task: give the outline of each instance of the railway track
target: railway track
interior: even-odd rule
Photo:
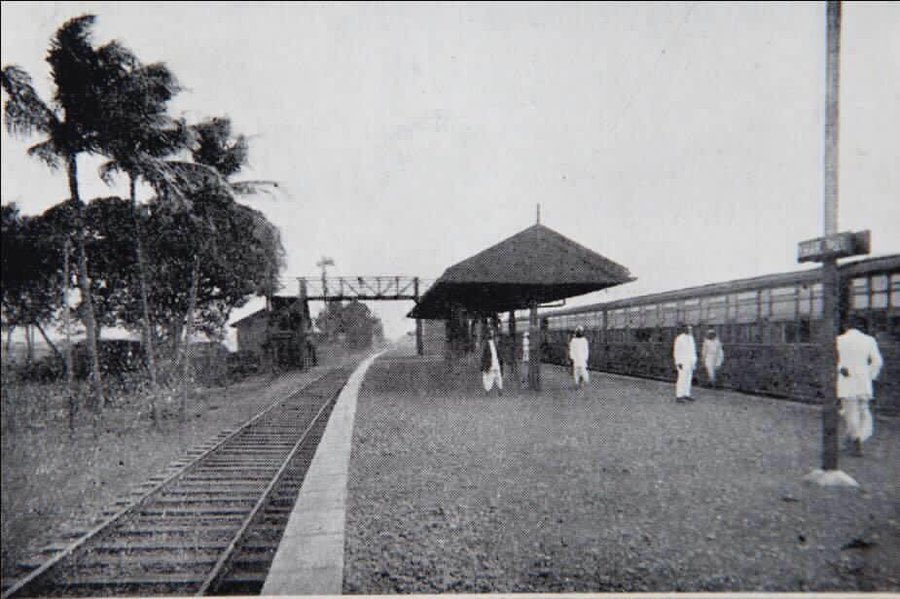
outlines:
[[[306,473],[335,402],[354,366],[336,368],[288,397],[278,401],[234,431],[223,432],[213,442],[195,452],[165,476],[149,481],[147,491],[107,514],[104,521],[66,546],[47,548],[47,561],[25,565],[32,570],[3,592],[2,597],[53,596],[85,596],[249,594],[259,593]]]

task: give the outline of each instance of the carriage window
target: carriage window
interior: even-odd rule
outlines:
[[[794,319],[797,307],[796,302],[796,292],[795,288],[778,288],[771,291],[771,315],[776,318],[781,319]]]
[[[868,308],[869,304],[868,299],[868,281],[864,278],[859,278],[852,281],[852,307],[856,309],[863,309]]]
[[[824,295],[821,283],[813,285],[811,296],[811,313],[814,318],[821,318],[823,313],[823,299]]]
[[[643,317],[644,325],[648,327],[653,327],[660,326],[660,320],[658,316],[657,305],[653,304],[643,306]]]
[[[760,317],[768,317],[771,312],[771,290],[767,289],[761,291],[759,295],[760,309]]]
[[[887,307],[887,297],[888,279],[887,275],[879,275],[871,277],[872,297],[872,308],[878,308],[882,309]]]
[[[669,303],[663,304],[662,309],[662,314],[663,326],[669,327],[678,325],[678,316],[677,305],[674,301]]]
[[[811,304],[811,290],[808,285],[803,285],[798,292],[798,310],[799,314],[804,315],[810,314]]]
[[[740,322],[751,322],[757,320],[757,296],[756,292],[748,292],[744,293],[741,293],[736,296],[737,302],[737,320]]]
[[[640,307],[634,307],[627,309],[627,322],[629,327],[638,327],[642,326],[640,310]]]
[[[683,304],[684,322],[695,325],[700,323],[700,299],[690,299],[684,301]]]
[[[712,324],[721,324],[725,322],[725,313],[726,303],[725,296],[716,296],[704,299],[703,315],[705,322]]]
[[[893,274],[891,277],[891,282],[890,303],[891,307],[896,308],[900,307],[900,274]]]

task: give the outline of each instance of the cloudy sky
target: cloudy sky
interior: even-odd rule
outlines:
[[[333,275],[413,275],[434,279],[447,267],[534,223],[538,202],[544,224],[629,268],[638,282],[575,300],[575,304],[802,268],[796,263],[797,242],[822,234],[822,165],[825,50],[825,3],[307,3],[2,3],[2,64],[19,64],[31,73],[45,98],[50,90],[45,54],[52,34],[68,17],[96,13],[95,42],[119,39],[145,62],[165,61],[185,88],[171,108],[191,120],[227,114],[252,143],[247,177],[282,181],[283,195],[249,200],[281,228],[288,256],[284,279],[289,293],[297,289],[293,277],[316,274],[315,263],[323,254],[334,259]],[[842,35],[839,229],[872,231],[872,254],[900,253],[900,4],[845,3]],[[2,202],[17,202],[26,213],[37,213],[67,196],[65,177],[24,156],[27,143],[2,132]],[[373,304],[392,335],[412,328],[402,317],[411,305]],[[110,190],[96,179],[93,161],[81,163],[83,197],[127,193],[124,188]],[[234,314],[237,318],[260,306],[256,300]]]

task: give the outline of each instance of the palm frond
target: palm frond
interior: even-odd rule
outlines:
[[[205,189],[214,190],[228,197],[232,197],[232,191],[228,183],[214,168],[190,162],[159,159],[145,154],[136,163],[136,172],[148,182],[159,194],[173,199],[182,204],[190,204],[190,197]]]
[[[124,170],[126,170],[123,164],[115,160],[104,162],[98,169],[99,176],[104,183],[112,186],[114,178]]]
[[[50,135],[59,124],[58,117],[40,97],[34,89],[30,75],[23,69],[15,65],[10,65],[2,69],[2,86],[9,96],[4,108],[7,129],[12,135],[27,136],[36,131],[45,134]]]
[[[101,64],[105,66],[119,68],[133,68],[138,64],[138,60],[132,51],[116,39],[102,46],[97,51],[97,56]]]
[[[235,194],[240,195],[250,195],[259,193],[263,193],[274,197],[274,191],[280,189],[280,182],[269,180],[247,180],[236,182],[229,182]]]
[[[46,140],[28,148],[27,152],[29,156],[35,157],[43,162],[53,169],[61,168],[62,162],[60,152],[53,140]]]

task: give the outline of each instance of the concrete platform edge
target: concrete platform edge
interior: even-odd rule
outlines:
[[[351,445],[358,393],[367,370],[383,351],[367,357],[353,373],[339,396],[299,494],[262,590],[262,595],[339,595],[342,591],[346,489]],[[323,492],[329,497],[323,502]]]

